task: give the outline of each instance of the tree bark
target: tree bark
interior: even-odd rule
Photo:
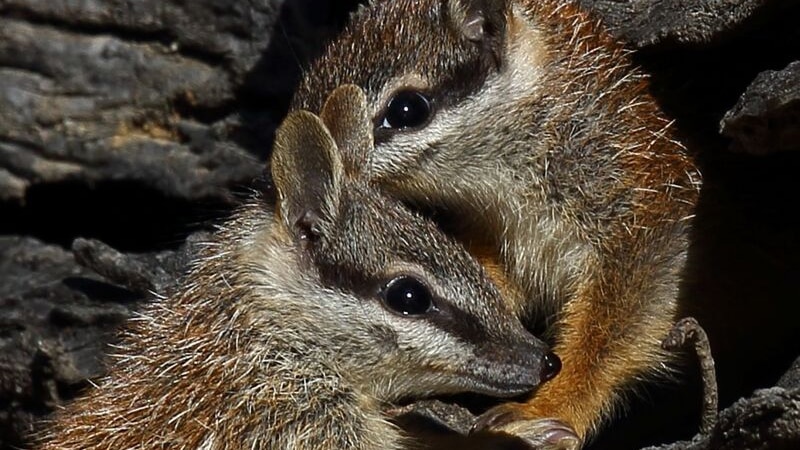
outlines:
[[[260,187],[274,129],[283,117],[300,72],[348,17],[357,0],[191,0],[0,0],[0,449],[20,445],[35,421],[75,395],[103,371],[102,356],[115,332],[150,291],[167,292],[210,223],[224,218],[248,189]],[[728,406],[741,395],[749,396],[723,411],[716,429],[691,441],[692,448],[736,448],[763,437],[764,448],[786,448],[799,442],[797,385],[752,392],[773,383],[800,352],[800,331],[796,325],[799,303],[800,240],[793,210],[800,192],[793,178],[800,167],[800,30],[800,5],[790,0],[650,0],[640,1],[580,0],[636,51],[632,57],[653,78],[652,90],[703,164],[706,180],[686,282],[686,297],[709,299],[704,310],[687,308],[707,329],[718,364],[721,405]],[[697,430],[700,410],[684,399],[700,400],[693,389],[672,384],[661,393],[655,387],[650,401],[634,401],[631,413],[616,422],[595,443],[594,448],[631,448],[688,438]],[[697,416],[681,426],[678,414]],[[459,410],[450,416],[469,421],[469,415]],[[453,430],[469,429],[464,423],[452,423]],[[664,448],[684,448],[683,440]]]

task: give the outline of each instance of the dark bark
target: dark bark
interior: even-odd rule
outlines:
[[[208,225],[228,215],[245,190],[258,186],[276,124],[281,120],[300,70],[344,20],[356,1],[296,0],[193,0],[94,0],[79,2],[43,0],[0,0],[0,449],[19,444],[33,421],[79,393],[89,379],[103,374],[102,356],[117,329],[150,291],[168,292]],[[793,208],[800,192],[794,180],[800,161],[800,133],[798,78],[800,66],[800,4],[789,0],[654,0],[633,2],[580,0],[635,50],[634,58],[653,78],[653,92],[703,164],[706,180],[685,286],[686,314],[698,317],[708,332],[717,363],[723,412],[712,432],[687,442],[699,427],[701,403],[691,356],[680,384],[651,387],[594,444],[594,448],[626,448],[685,439],[660,448],[796,448],[798,442],[800,406],[797,363],[775,388],[752,392],[773,385],[800,352],[799,308],[800,238]],[[464,432],[471,417],[465,410],[438,404],[414,408],[415,414]]]
[[[780,71],[767,71],[760,73],[750,85],[734,107],[726,113],[721,122],[721,132],[732,139],[732,149],[740,151],[744,151],[756,154],[763,154],[772,151],[793,151],[800,150],[800,61],[795,61]]]

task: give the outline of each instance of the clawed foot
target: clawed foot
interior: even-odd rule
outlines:
[[[486,432],[502,432],[519,438],[525,441],[531,448],[539,450],[579,450],[583,443],[574,430],[567,424],[560,420],[553,418],[530,418],[521,413],[520,409],[512,405],[500,405],[488,411],[479,417],[472,429],[471,433]]]

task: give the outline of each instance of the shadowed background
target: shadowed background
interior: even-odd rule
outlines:
[[[86,387],[86,379],[102,374],[101,354],[114,332],[149,291],[165,292],[182,269],[194,238],[230,212],[257,180],[268,157],[273,131],[283,116],[300,71],[341,26],[358,1],[202,0],[112,0],[100,1],[0,0],[0,449],[18,445],[33,421]],[[697,443],[698,448],[792,448],[800,443],[800,392],[797,377],[786,376],[782,386],[751,397],[753,389],[774,386],[800,353],[800,221],[795,213],[800,192],[796,176],[800,162],[800,4],[790,0],[641,0],[582,0],[634,51],[634,61],[653,77],[652,90],[699,159],[705,178],[684,292],[686,314],[696,315],[709,332],[718,367],[722,407],[749,396],[724,415],[719,435]],[[642,387],[632,405],[595,443],[594,448],[633,448],[691,438],[699,421],[699,389],[691,358],[686,356],[685,374],[676,381]],[[99,239],[111,248],[89,241],[73,242],[78,237]]]

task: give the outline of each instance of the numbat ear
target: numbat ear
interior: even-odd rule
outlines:
[[[333,220],[332,216],[337,211],[343,173],[342,163],[333,138],[318,116],[306,111],[297,111],[289,114],[276,132],[275,142],[271,161],[272,175],[279,199],[278,213],[287,227],[299,241],[313,241],[322,234],[321,224],[324,219]]]
[[[368,109],[366,95],[360,87],[350,84],[345,84],[335,89],[326,100],[320,115],[335,141],[340,152],[345,172],[349,177],[354,178],[362,174],[370,167],[369,158],[372,153],[374,140],[372,123]]]
[[[505,42],[507,16],[510,12],[509,0],[447,0],[447,12],[449,21],[454,30],[461,33],[465,38],[481,45],[488,51],[498,66],[502,63],[503,49]]]

